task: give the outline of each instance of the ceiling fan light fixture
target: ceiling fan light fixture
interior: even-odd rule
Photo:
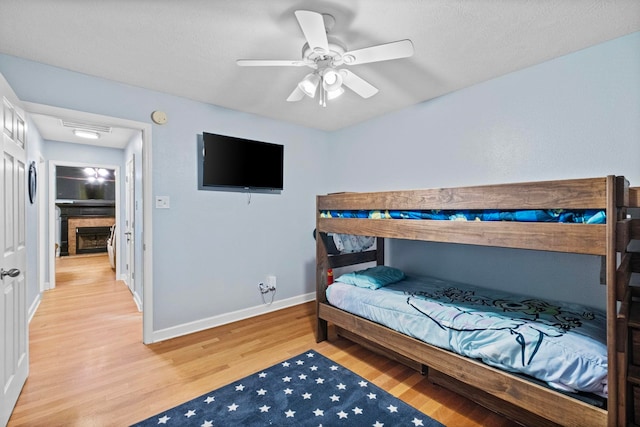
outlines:
[[[335,91],[341,88],[343,82],[343,78],[340,73],[333,69],[327,69],[323,75],[323,87],[326,91],[330,92]]]
[[[298,84],[298,88],[306,95],[314,99],[320,81],[320,77],[314,73],[310,73],[301,80]]]

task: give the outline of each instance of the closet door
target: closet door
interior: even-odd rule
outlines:
[[[25,273],[26,269],[26,229],[25,225],[26,213],[26,132],[25,117],[19,101],[2,75],[0,73],[0,97],[2,162],[0,162],[0,199],[2,203],[0,210],[0,377],[2,387],[0,398],[0,425],[6,425],[28,375],[29,364],[28,343],[28,328]]]

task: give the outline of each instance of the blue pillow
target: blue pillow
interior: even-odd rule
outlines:
[[[386,266],[377,266],[367,269],[345,274],[336,279],[336,281],[365,288],[376,289],[399,281],[405,278],[405,273],[398,269]]]

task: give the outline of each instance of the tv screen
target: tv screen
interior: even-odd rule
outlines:
[[[283,190],[283,165],[284,149],[283,145],[208,133],[203,133],[203,151],[202,186],[207,187],[238,187],[246,189],[260,189]]]
[[[78,167],[56,166],[56,199],[60,200],[83,201],[115,201],[115,177],[114,170],[95,167]]]

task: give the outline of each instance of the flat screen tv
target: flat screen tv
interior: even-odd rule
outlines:
[[[284,147],[282,145],[203,132],[202,186],[233,189],[283,190]]]

